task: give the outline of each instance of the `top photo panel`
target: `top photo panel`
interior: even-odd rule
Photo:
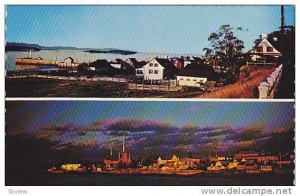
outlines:
[[[289,5],[247,5],[196,5],[192,6],[176,5],[92,5],[68,6],[42,5],[37,6],[15,5],[6,5],[5,66],[6,72],[5,85],[6,97],[33,97],[140,98],[248,99],[295,99],[295,5]]]

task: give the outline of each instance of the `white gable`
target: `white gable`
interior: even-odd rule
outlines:
[[[270,53],[275,54],[273,53],[280,55],[282,54],[277,50],[276,50],[272,44],[264,37],[263,36],[262,40],[258,45],[258,47],[262,47],[263,49],[262,53]],[[267,47],[272,47],[273,49],[273,51],[272,52],[268,52],[267,49]]]
[[[159,80],[163,79],[163,72],[165,68],[161,65],[159,63],[156,59],[153,59],[150,61],[145,65],[143,67],[144,70],[143,71],[144,79],[147,80]]]
[[[155,58],[153,59],[143,66],[143,67],[147,68],[146,67],[148,68],[151,67],[155,67],[155,64],[157,64],[159,69],[165,69]],[[152,66],[149,65],[153,64],[152,65]]]

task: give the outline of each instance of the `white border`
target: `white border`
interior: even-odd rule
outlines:
[[[200,99],[202,100],[194,99],[140,99],[128,98],[124,99],[120,98],[113,99],[109,98],[97,99],[99,98],[8,98],[1,102],[0,103],[0,107],[4,109],[4,111],[0,113],[1,119],[1,125],[3,132],[0,136],[1,146],[0,150],[1,156],[0,167],[1,175],[0,179],[1,189],[1,195],[8,195],[8,188],[15,188],[26,189],[30,192],[26,195],[50,195],[57,194],[80,195],[107,195],[105,194],[114,195],[143,195],[147,196],[158,195],[170,195],[174,196],[189,195],[200,195],[200,187],[195,186],[191,187],[149,187],[145,186],[135,187],[125,187],[121,186],[117,187],[57,187],[50,186],[44,187],[4,187],[4,168],[5,134],[3,134],[5,129],[5,100],[10,101],[32,100],[37,101],[64,100],[70,100],[99,101],[101,100],[106,101],[222,101],[237,102],[241,101],[248,102],[291,102],[295,101],[294,99],[286,100],[273,100],[269,99],[267,100],[245,99]],[[83,4],[95,4],[118,5],[141,4],[145,5],[156,4],[173,5],[180,4],[193,5],[198,4],[211,5],[220,4],[220,0],[213,0],[209,1],[209,4],[196,0],[172,0],[172,2],[167,0],[154,0],[141,2],[140,0],[126,0],[125,2],[121,0],[115,0],[111,2],[107,0],[86,0]],[[9,4],[9,5],[16,4],[48,4],[83,5],[82,1],[76,0],[66,0],[62,2],[61,0],[32,0],[29,2],[25,2],[21,0],[5,0],[1,2],[0,23],[2,35],[4,35],[4,5]],[[267,0],[263,1],[259,0],[252,0],[250,1],[241,0],[237,1],[234,1],[227,3],[223,1],[221,4],[260,5],[296,4],[296,26],[299,27],[298,18],[297,5],[296,0],[287,0],[283,1]],[[4,72],[1,72],[2,86],[3,87],[0,91],[0,96],[5,98],[5,83]],[[292,187],[293,195],[300,195],[299,186],[299,175],[296,176],[298,186]],[[4,68],[4,47],[1,47],[2,56],[1,54],[3,70]],[[300,77],[299,68],[296,68],[296,76]],[[0,36],[1,43],[4,43],[4,36]],[[300,161],[296,161],[296,168],[299,168]],[[299,92],[299,85],[296,85],[296,92]],[[296,142],[296,149],[299,149],[299,142]],[[296,40],[299,35],[298,30],[296,30]],[[296,120],[299,120],[297,113],[298,109],[296,109]],[[298,58],[296,54],[296,64],[297,66]],[[296,43],[296,52],[299,46]],[[297,136],[299,141],[299,138],[296,130],[296,138]],[[285,189],[289,187],[281,187]],[[298,157],[297,152],[295,157]]]
[[[199,98],[70,98],[66,97],[58,98],[57,97],[53,98],[27,98],[29,97],[21,98],[16,98],[11,97],[4,99],[7,101],[160,101],[158,102],[167,101],[186,102],[184,101],[191,102],[295,102],[295,99],[213,99],[205,98],[207,99]]]

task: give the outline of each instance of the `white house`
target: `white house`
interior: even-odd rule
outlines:
[[[212,67],[207,65],[192,64],[188,64],[184,69],[179,72],[176,79],[177,81],[177,85],[182,86],[196,87],[200,87],[204,85],[208,81],[217,81],[217,75]]]
[[[70,68],[75,68],[80,64],[75,60],[73,59],[75,58],[69,57],[68,57],[64,59],[64,61],[59,63],[60,68],[61,67]]]
[[[173,78],[176,70],[176,68],[168,59],[154,58],[145,65],[143,67],[139,68],[136,69],[136,77],[142,78],[145,80],[159,80]]]
[[[264,57],[266,58],[270,57],[277,58],[280,56],[282,56],[281,52],[278,51],[267,39],[267,35],[263,35],[262,34],[260,43],[255,46],[254,50],[253,50],[249,53],[253,54],[251,55],[251,59],[252,61],[256,61]]]

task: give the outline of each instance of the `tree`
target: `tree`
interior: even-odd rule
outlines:
[[[239,27],[235,29],[229,25],[222,25],[217,32],[211,33],[207,40],[210,42],[210,47],[202,49],[206,52],[205,56],[209,62],[216,65],[221,66],[223,70],[227,70],[228,74],[234,76],[236,75],[235,71],[236,72],[240,66],[242,66],[245,62],[245,56],[243,52],[244,46],[244,42],[236,37],[235,32],[238,31],[244,31],[243,27]]]
[[[295,97],[295,82],[294,84],[295,78],[295,27],[293,26],[285,26],[284,28],[279,31],[276,31],[272,32],[268,35],[268,39],[272,45],[282,53],[282,56],[279,63],[283,63],[284,66],[280,83],[279,84],[277,92],[275,95],[276,98],[290,98],[290,99]]]

